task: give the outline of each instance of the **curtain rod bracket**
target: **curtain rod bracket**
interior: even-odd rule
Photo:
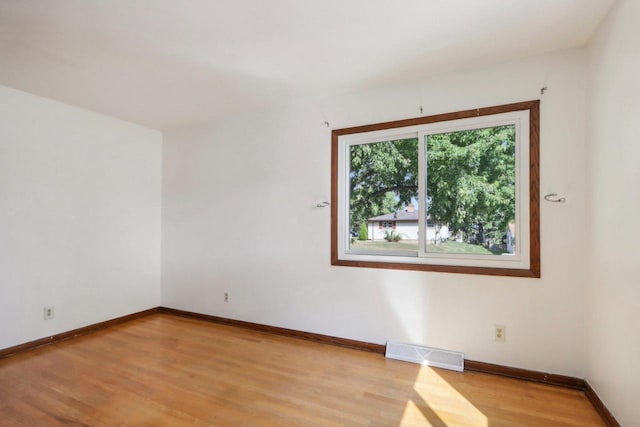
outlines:
[[[544,196],[544,199],[549,202],[556,203],[564,203],[566,202],[566,198],[564,197],[557,198],[558,194],[556,193],[549,193]]]

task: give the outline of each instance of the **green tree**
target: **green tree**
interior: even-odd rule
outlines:
[[[496,242],[501,240],[508,223],[515,218],[515,127],[510,125],[432,135],[427,138],[427,207],[431,221],[439,225],[447,225],[453,233],[462,232],[468,242],[483,244],[488,240]],[[411,138],[351,146],[350,157],[350,212],[351,230],[356,230],[358,226],[371,217],[393,212],[418,197],[418,138]]]
[[[452,232],[463,232],[470,243],[485,244],[487,239],[497,242],[501,240],[508,223],[515,219],[515,127],[511,125],[474,130],[461,131],[428,136],[427,142],[427,181],[428,213],[436,224],[447,224]]]
[[[359,231],[358,234],[358,239],[361,240],[368,240],[368,232],[367,223],[363,222],[360,225]]]
[[[355,231],[359,224],[366,222],[368,218],[375,216],[393,212],[404,204],[408,204],[412,198],[417,197],[418,151],[418,138],[412,138],[368,144],[355,145],[350,148],[350,192],[351,196],[350,205],[350,228]]]

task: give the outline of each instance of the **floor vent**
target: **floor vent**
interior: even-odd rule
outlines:
[[[464,369],[464,354],[462,353],[438,349],[417,345],[392,342],[387,342],[385,357],[435,367],[453,370],[461,373]]]

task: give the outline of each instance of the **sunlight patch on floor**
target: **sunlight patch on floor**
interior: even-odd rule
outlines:
[[[422,366],[418,373],[414,387],[414,394],[406,404],[400,426],[437,426],[446,425],[484,427],[489,427],[488,418],[460,393],[437,373],[433,368]]]
[[[412,400],[409,400],[406,405],[401,419],[398,427],[429,426],[438,425],[438,423],[432,424],[423,413]]]

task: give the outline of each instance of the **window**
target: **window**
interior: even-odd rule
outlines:
[[[539,202],[539,101],[519,103],[336,130],[332,131],[332,265],[532,277],[540,277]]]

